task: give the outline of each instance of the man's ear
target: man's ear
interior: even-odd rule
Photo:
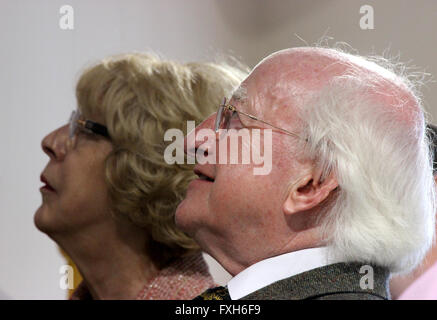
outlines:
[[[283,208],[284,214],[289,215],[311,209],[315,207],[326,199],[331,192],[338,187],[338,182],[333,172],[331,172],[325,179],[321,180],[322,171],[318,169],[314,169],[301,177],[290,189],[287,197],[284,203]]]

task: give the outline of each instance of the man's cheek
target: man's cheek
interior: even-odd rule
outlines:
[[[232,210],[236,203],[236,200],[239,196],[235,188],[235,183],[230,182],[223,187],[220,185],[216,185],[212,191],[209,196],[209,204],[212,210],[220,212],[228,211]]]

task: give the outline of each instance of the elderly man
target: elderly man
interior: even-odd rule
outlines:
[[[253,137],[257,128],[265,131],[261,139],[271,138],[271,169],[268,174],[254,174],[255,162],[247,164],[207,163],[197,164],[194,171],[200,177],[190,184],[186,197],[176,210],[177,225],[189,234],[233,276],[227,287],[205,292],[200,299],[389,299],[387,284],[389,272],[404,272],[415,267],[431,245],[434,231],[434,193],[429,148],[424,131],[424,118],[419,99],[415,96],[413,83],[376,63],[331,49],[315,48],[285,49],[269,56],[257,65],[228,102],[224,101],[217,111],[196,128],[194,150],[189,146],[190,135],[186,139],[185,147],[187,154],[195,153],[217,158],[225,151],[220,143],[206,145],[202,129],[215,129],[215,135],[207,140],[223,141],[245,129]],[[238,155],[244,155],[252,148],[253,140],[238,145]]]

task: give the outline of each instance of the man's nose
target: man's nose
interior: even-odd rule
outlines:
[[[208,152],[203,144],[207,140],[211,141],[216,139],[217,136],[214,130],[214,126],[216,115],[215,113],[206,119],[193,130],[189,133],[187,135],[184,140],[184,151],[188,157],[192,157],[195,158],[199,148],[206,149],[202,152]]]
[[[41,145],[44,152],[53,160],[62,161],[66,155],[68,146],[70,141],[68,129],[68,124],[53,131],[43,138]]]

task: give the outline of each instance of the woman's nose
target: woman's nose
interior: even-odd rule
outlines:
[[[43,139],[41,144],[43,150],[51,159],[61,161],[63,160],[66,154],[67,150],[67,146],[70,139],[69,136],[68,124],[55,130],[50,133]]]

